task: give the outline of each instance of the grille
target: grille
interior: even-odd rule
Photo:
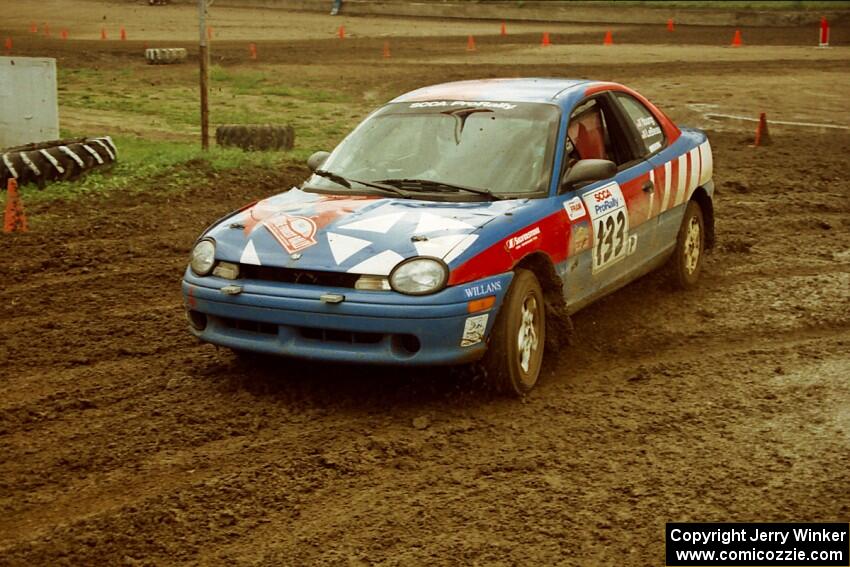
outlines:
[[[276,335],[278,332],[278,326],[273,324],[239,319],[222,317],[219,317],[222,323],[227,327],[240,330],[272,335]]]
[[[379,342],[383,339],[383,334],[377,333],[359,332],[317,328],[308,328],[304,327],[299,329],[301,336],[308,339],[317,340],[325,342],[337,342],[349,344],[374,344]]]
[[[270,281],[285,283],[334,287],[354,288],[359,275],[342,272],[330,272],[310,270],[306,270],[245,264],[239,264],[241,277],[247,279]]]

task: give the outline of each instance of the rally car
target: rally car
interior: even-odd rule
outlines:
[[[372,113],[331,152],[317,152],[307,161],[313,173],[302,185],[247,206],[216,222],[196,242],[181,285],[191,330],[199,339],[239,351],[354,363],[436,365],[478,362],[494,388],[521,396],[538,382],[547,331],[572,313],[651,270],[667,264],[676,284],[687,289],[698,281],[705,251],[714,241],[712,151],[703,131],[677,127],[661,110],[635,91],[615,83],[560,79],[495,79],[439,84],[402,95]]]

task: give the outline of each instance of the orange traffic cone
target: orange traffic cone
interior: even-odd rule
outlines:
[[[67,29],[62,29],[60,33],[60,36],[62,40],[67,40],[68,38],[68,33]]]
[[[754,144],[755,147],[771,144],[766,117],[766,113],[760,113],[759,122],[756,130]]]
[[[608,30],[605,35],[603,43],[603,45],[609,46],[607,45],[613,45],[613,41],[612,32]]]
[[[213,38],[213,29],[211,26],[207,26],[207,36],[208,40],[212,40]]]
[[[122,41],[126,41],[127,39],[127,34],[125,28],[122,26],[120,29],[120,38]]]
[[[826,17],[822,17],[820,25],[819,47],[824,48],[829,47],[829,25]]]
[[[9,233],[17,231],[24,232],[28,231],[27,221],[20,196],[18,192],[18,187],[16,179],[10,178],[7,183],[6,203],[4,221],[4,233]]]
[[[107,33],[104,27],[101,30],[101,40],[106,40],[107,38]]]
[[[9,54],[10,54],[13,48],[13,41],[11,37],[7,37],[5,40],[4,45],[5,51]]]
[[[671,32],[675,31],[674,30],[674,21],[672,18],[667,20],[667,30]]]
[[[250,59],[255,60],[257,59],[257,48],[255,43],[250,43],[249,46],[249,53]]]
[[[30,33],[38,33],[38,29],[37,24],[33,22],[30,26]]]
[[[345,38],[345,30],[344,25],[341,25],[338,30],[337,34],[340,40]]]
[[[740,30],[736,30],[731,44],[732,47],[738,47],[742,46],[742,36]]]
[[[474,37],[470,34],[468,37],[467,47],[467,51],[476,51],[476,46]]]
[[[383,47],[383,57],[386,58],[390,58],[391,56],[390,49],[390,45],[388,41],[385,41]]]
[[[500,35],[505,36],[507,35],[506,27],[506,23],[504,22],[502,22],[500,31]]]
[[[549,32],[543,32],[541,43],[541,47],[546,47],[551,45],[550,39]]]

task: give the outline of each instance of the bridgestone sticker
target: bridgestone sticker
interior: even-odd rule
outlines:
[[[293,253],[307,248],[316,244],[315,236],[317,227],[314,221],[308,218],[297,216],[293,216],[282,214],[266,220],[263,224],[289,253]]]
[[[506,246],[508,250],[512,250],[520,248],[532,243],[538,239],[541,232],[539,226],[531,229],[526,232],[515,237],[509,238],[506,242]]]
[[[627,256],[629,252],[629,220],[625,201],[618,183],[612,183],[583,195],[583,199],[591,218],[593,237],[593,245],[592,252],[593,260],[592,271],[596,273],[608,268]]]

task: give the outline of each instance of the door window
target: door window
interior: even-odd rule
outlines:
[[[567,168],[580,159],[603,159],[612,161],[618,166],[633,160],[632,152],[627,139],[622,130],[619,122],[611,111],[607,97],[596,97],[580,103],[575,109],[571,115],[568,127],[568,138],[566,142],[567,162]]]

